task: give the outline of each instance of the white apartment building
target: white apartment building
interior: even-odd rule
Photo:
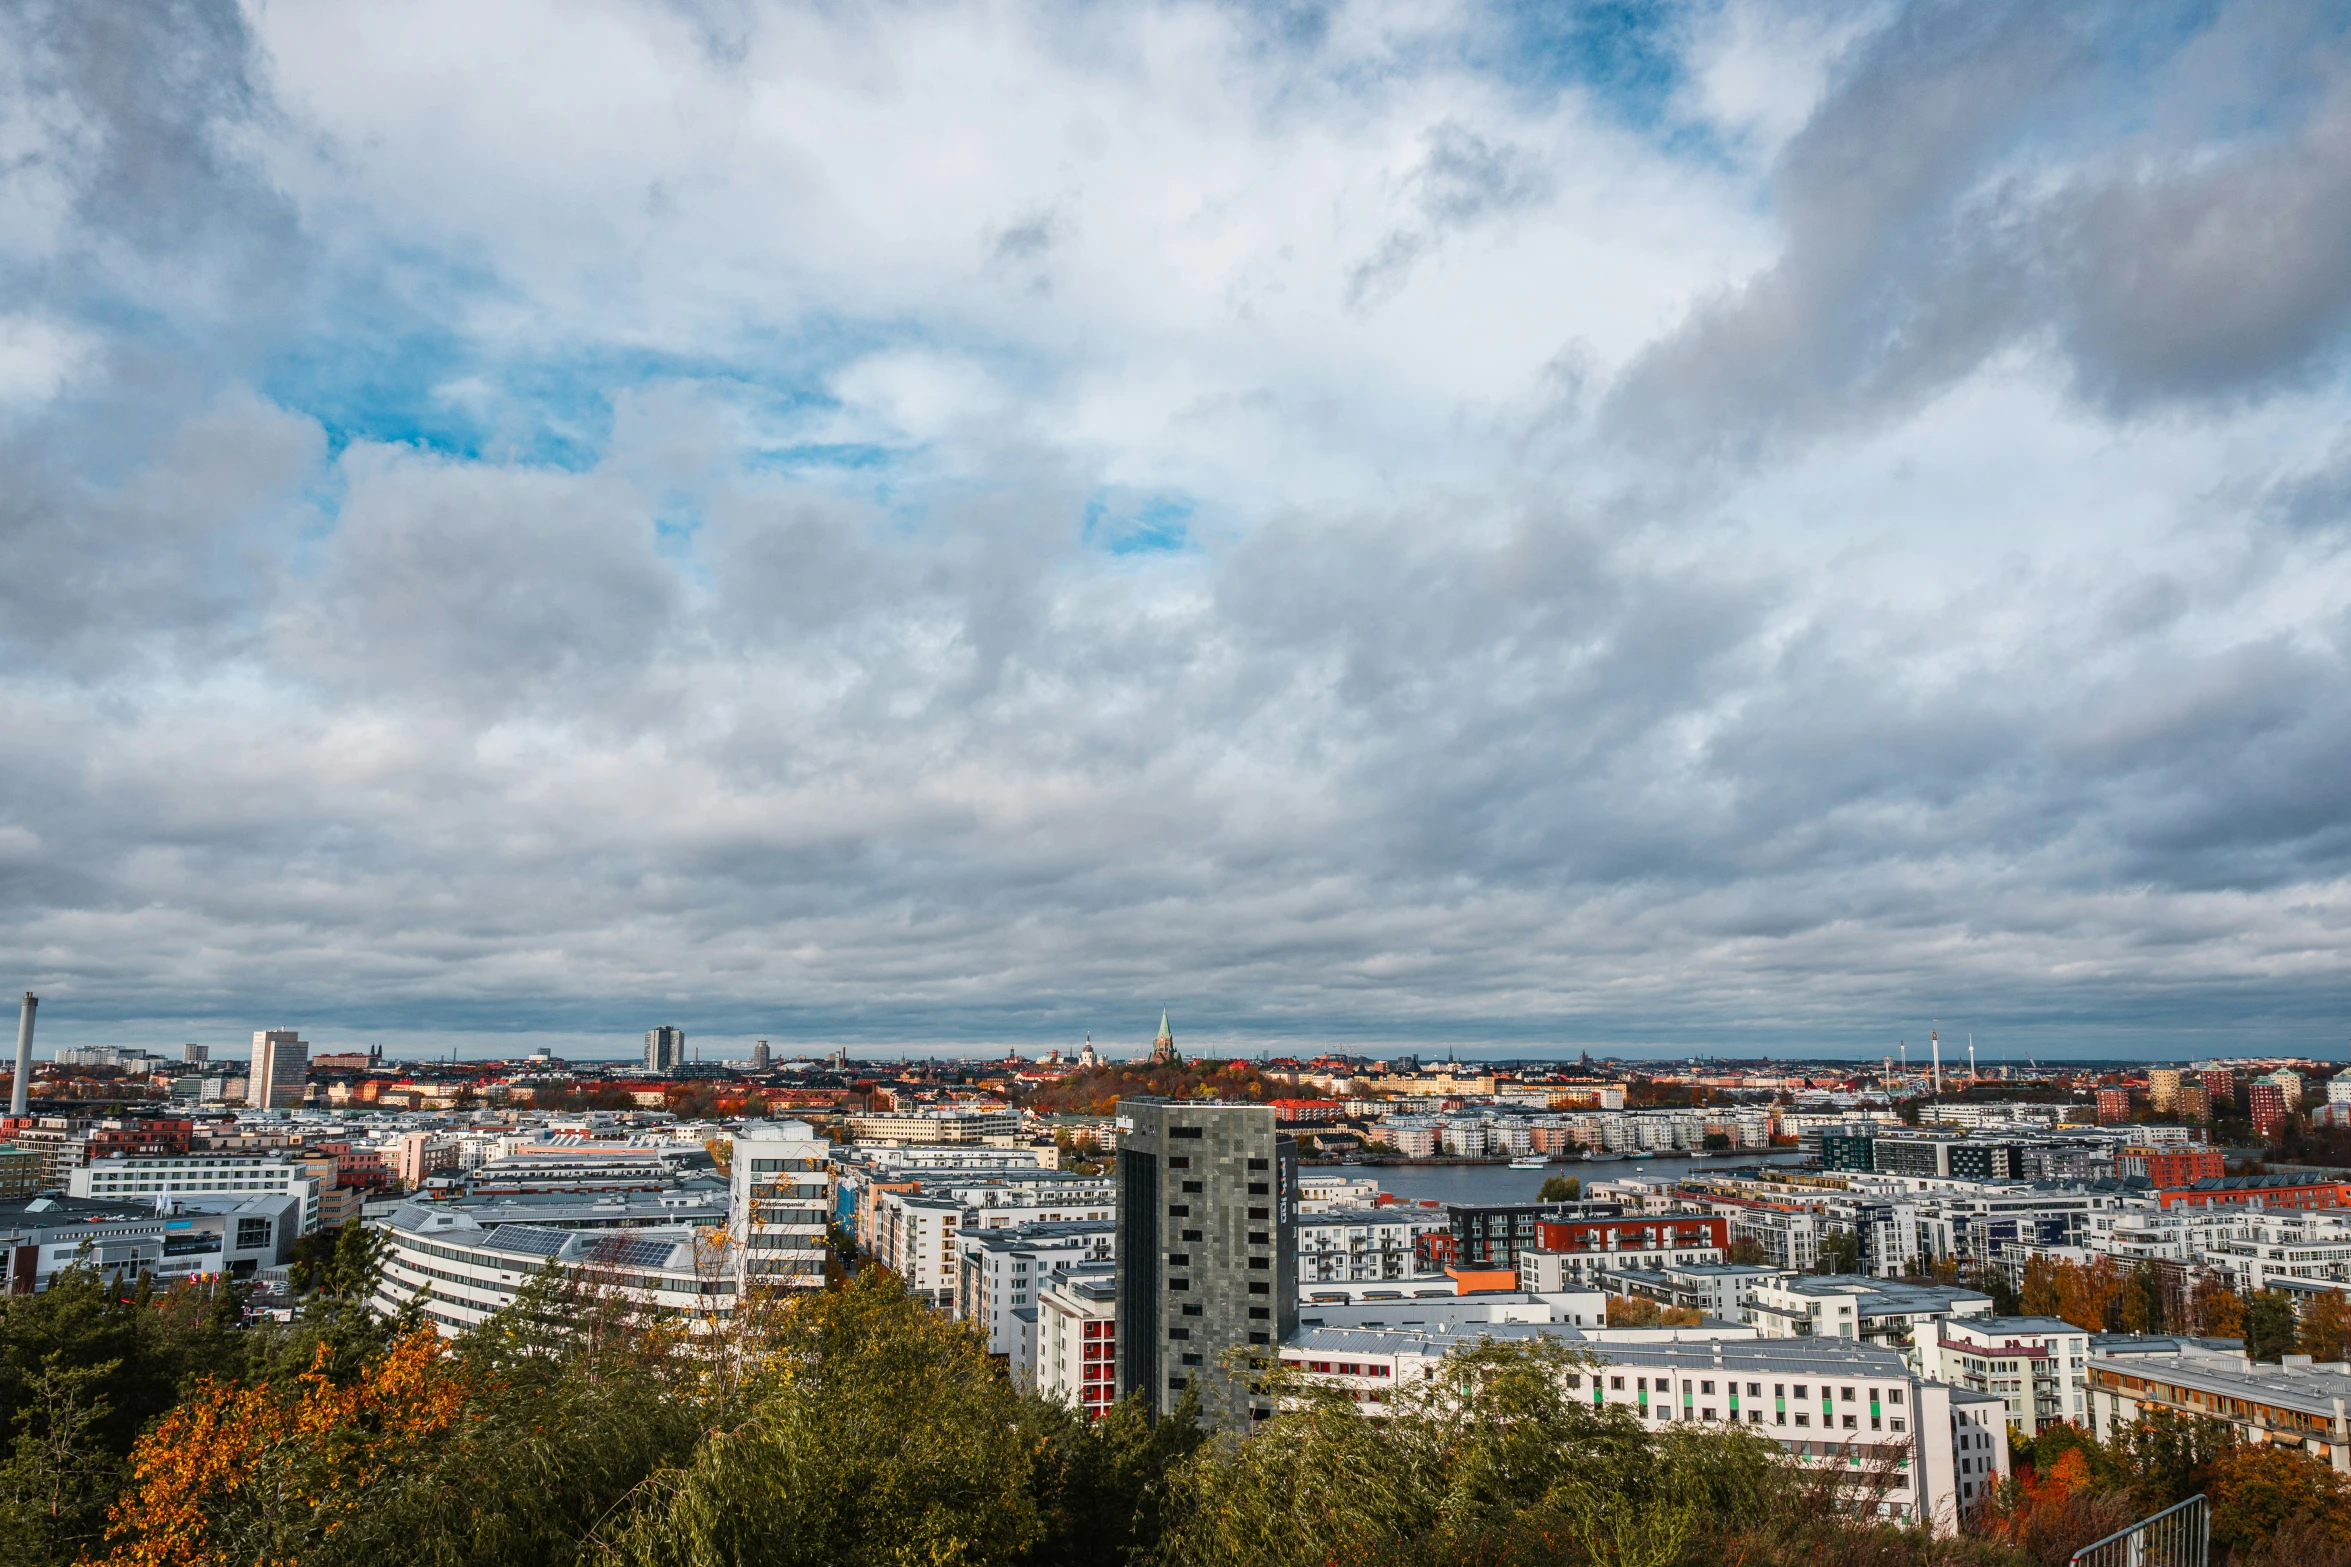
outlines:
[[[977,1325],[987,1338],[989,1353],[1020,1360],[1025,1325],[1034,1321],[1044,1283],[1057,1270],[1113,1260],[1117,1224],[1108,1220],[1071,1223],[1036,1223],[1001,1229],[963,1229],[960,1236],[954,1316]]]
[[[730,1244],[709,1242],[706,1231],[689,1226],[612,1229],[570,1229],[520,1223],[483,1224],[475,1213],[457,1205],[419,1202],[403,1205],[384,1226],[386,1244],[372,1307],[381,1315],[394,1316],[413,1301],[439,1334],[452,1338],[478,1327],[512,1302],[520,1289],[550,1265],[573,1271],[591,1285],[620,1293],[649,1314],[672,1318],[693,1333],[713,1332],[730,1318],[738,1298],[738,1264]]]
[[[2087,1424],[2087,1369],[2091,1335],[2059,1319],[1956,1314],[1913,1327],[1915,1358],[1922,1375],[2001,1400],[2007,1424],[2032,1437],[2053,1423]]]
[[[2274,1285],[2330,1285],[2351,1290],[2351,1216],[2340,1212],[2251,1207],[2226,1211],[2219,1233],[2205,1240],[2200,1262],[2227,1277],[2234,1287],[2249,1295]]]
[[[826,1243],[833,1203],[830,1145],[800,1121],[751,1121],[736,1134],[731,1161],[728,1228],[742,1288],[821,1288],[824,1281]]]
[[[301,1207],[301,1234],[317,1229],[321,1192],[326,1184],[304,1160],[287,1154],[248,1154],[193,1152],[185,1155],[107,1157],[68,1172],[68,1195],[103,1200],[130,1198],[166,1203],[175,1198],[242,1196],[278,1193],[298,1197]]]
[[[1089,1419],[1099,1419],[1117,1400],[1117,1326],[1115,1264],[1090,1263],[1062,1269],[1049,1276],[1038,1295],[1035,1382],[1038,1393],[1082,1410]]]
[[[1331,1282],[1398,1280],[1417,1276],[1418,1242],[1423,1235],[1450,1234],[1450,1218],[1444,1210],[1402,1206],[1339,1208],[1301,1214],[1298,1224],[1298,1277],[1301,1285]]]
[[[1382,1189],[1377,1179],[1341,1177],[1324,1172],[1301,1174],[1298,1184],[1299,1197],[1298,1209],[1301,1214],[1320,1213],[1341,1209],[1370,1208],[1376,1205]]]
[[[1917,1329],[1955,1316],[1988,1316],[1994,1303],[1988,1295],[1961,1287],[1888,1280],[1854,1275],[1786,1275],[1757,1282],[1748,1309],[1760,1334],[1767,1339],[1838,1338],[1883,1347],[1903,1356],[1914,1354]]]
[[[1596,1339],[1554,1326],[1490,1323],[1442,1333],[1303,1326],[1282,1348],[1281,1363],[1300,1379],[1344,1391],[1376,1419],[1400,1388],[1424,1377],[1457,1347],[1480,1341],[1554,1337],[1591,1354],[1599,1364],[1570,1375],[1570,1387],[1588,1390],[1594,1405],[1625,1408],[1647,1429],[1662,1430],[1677,1422],[1741,1424],[1773,1438],[1793,1461],[1839,1475],[1850,1498],[1891,1519],[1923,1518],[1945,1535],[2010,1471],[1999,1401],[1919,1378],[1899,1356],[1874,1346],[1826,1341],[1711,1340],[1643,1343]]]
[[[2351,1475],[2351,1375],[2341,1363],[2313,1364],[2308,1356],[2290,1355],[2276,1366],[2252,1362],[2241,1354],[2183,1345],[2176,1353],[2091,1354],[2088,1381],[2092,1429],[2104,1441],[2151,1409],[2164,1408],[2185,1416],[2204,1416],[2229,1422],[2245,1442],[2294,1448],[2329,1465],[2338,1475]]]

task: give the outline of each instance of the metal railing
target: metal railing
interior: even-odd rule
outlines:
[[[2076,1551],[2070,1559],[2069,1567],[2208,1567],[2209,1541],[2209,1510],[2206,1498],[2200,1494]]]

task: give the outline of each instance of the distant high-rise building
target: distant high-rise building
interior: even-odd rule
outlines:
[[[2189,1075],[2183,1068],[2154,1068],[2149,1071],[2149,1098],[2151,1108],[2158,1113],[2175,1113],[2178,1090]]]
[[[650,1071],[671,1071],[684,1063],[685,1036],[680,1028],[664,1025],[648,1031],[645,1036],[644,1065]]]
[[[758,1039],[755,1044],[750,1060],[751,1069],[755,1071],[763,1071],[768,1069],[771,1063],[770,1049],[767,1039]]]
[[[2266,1138],[2274,1134],[2286,1121],[2292,1107],[2283,1088],[2267,1079],[2258,1079],[2249,1085],[2248,1098],[2251,1119],[2256,1135]]]
[[[2200,1123],[2211,1119],[2211,1096],[2202,1081],[2188,1080],[2179,1085],[2174,1098],[2174,1111],[2181,1120]]]
[[[209,1047],[194,1043],[185,1043],[183,1047],[183,1064],[208,1064]]]
[[[308,1047],[295,1030],[268,1030],[255,1032],[245,1099],[250,1107],[263,1110],[298,1107],[303,1103],[308,1071]]]
[[[1188,1388],[1197,1386],[1207,1421],[1238,1430],[1273,1413],[1270,1400],[1254,1396],[1241,1362],[1258,1355],[1270,1361],[1297,1321],[1297,1236],[1295,1145],[1278,1132],[1271,1108],[1144,1098],[1120,1101],[1117,1240],[1119,1385],[1122,1393],[1143,1392],[1154,1414],[1172,1412]]]

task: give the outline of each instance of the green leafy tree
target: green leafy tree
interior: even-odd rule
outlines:
[[[2214,1464],[2236,1447],[2235,1428],[2214,1418],[2180,1415],[2160,1407],[2148,1409],[2137,1422],[2117,1430],[2107,1451],[2111,1460],[2100,1467],[2109,1480],[2127,1490],[2143,1516],[2178,1503],[2206,1488]]]
[[[1860,1243],[1858,1233],[1849,1229],[1830,1229],[1821,1233],[1816,1255],[1816,1271],[1822,1274],[1856,1274],[1860,1267]]]
[[[62,1351],[50,1351],[21,1383],[8,1456],[0,1465],[0,1563],[70,1562],[99,1543],[107,1504],[120,1487],[123,1459],[106,1445],[103,1428],[111,1409],[103,1390],[122,1370],[121,1361],[72,1366]]]
[[[2245,1304],[2244,1333],[2248,1356],[2258,1361],[2279,1361],[2284,1354],[2294,1351],[2297,1325],[2292,1300],[2282,1291],[2271,1287],[2253,1295]]]
[[[795,1302],[776,1327],[770,1367],[734,1422],[713,1430],[688,1461],[654,1475],[601,1537],[614,1561],[657,1567],[693,1563],[782,1564],[1012,1563],[1045,1543],[1051,1520],[1036,1491],[1054,1444],[1052,1432],[1039,1427],[1037,1404],[1017,1396],[969,1327],[942,1319],[883,1270],[866,1270],[847,1286]]]
[[[1575,1177],[1553,1176],[1546,1179],[1540,1189],[1538,1200],[1545,1202],[1569,1202],[1578,1200],[1581,1193],[1581,1184]]]

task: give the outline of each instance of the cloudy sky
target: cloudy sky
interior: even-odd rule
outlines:
[[[668,1020],[700,1039],[994,1044],[1146,1039],[1165,1004],[1189,1041],[1875,1052],[1941,1024],[1994,1054],[2343,1048],[2351,1001],[2351,12],[2323,3],[1584,4],[761,4],[751,0],[317,0],[103,6],[11,0],[0,28],[0,970],[43,995],[43,1042],[225,1040],[267,1023],[415,1048],[610,1041]]]

